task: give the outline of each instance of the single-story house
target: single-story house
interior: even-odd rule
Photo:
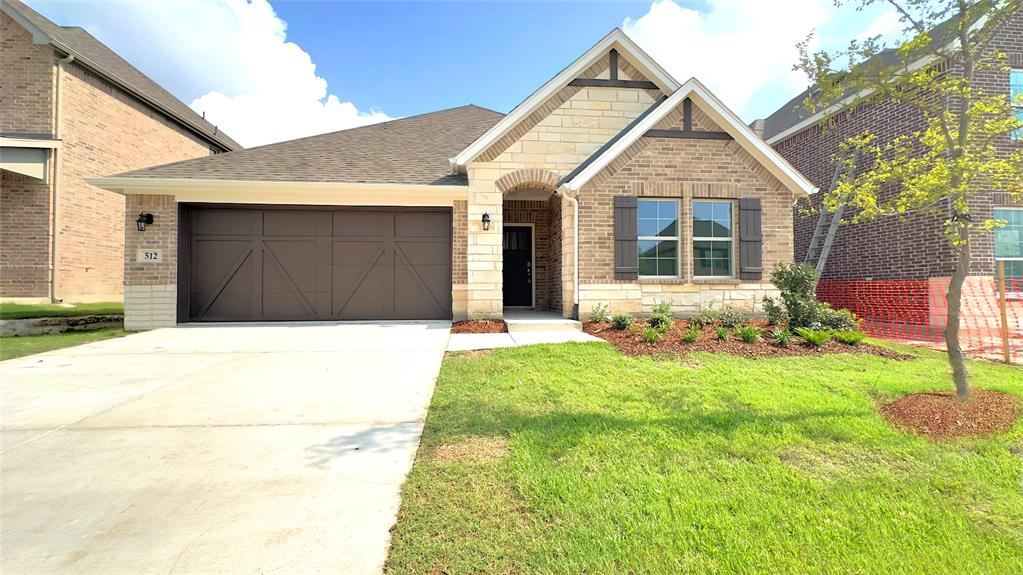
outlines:
[[[695,78],[680,84],[617,28],[505,115],[471,105],[379,124],[92,179],[94,184],[127,196],[125,286],[126,326],[134,330],[198,321],[500,318],[506,308],[552,310],[576,318],[600,302],[615,311],[638,313],[667,298],[680,316],[708,308],[732,307],[756,313],[763,295],[775,293],[768,279],[773,264],[793,258],[791,212],[794,201],[816,189]]]

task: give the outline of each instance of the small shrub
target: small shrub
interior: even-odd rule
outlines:
[[[832,334],[834,339],[840,343],[847,345],[852,345],[854,346],[860,344],[866,336],[862,332],[854,331],[837,331]]]
[[[624,313],[620,313],[614,315],[611,319],[611,324],[614,329],[623,330],[628,329],[632,324],[633,318],[630,314]]]
[[[755,343],[759,338],[760,334],[758,329],[753,326],[740,326],[735,328],[735,332],[741,340],[747,343]]]
[[[784,307],[776,300],[768,296],[764,296],[763,301],[763,307],[767,320],[770,325],[781,326],[787,325],[788,321],[788,315]]]
[[[718,313],[718,321],[720,325],[731,328],[744,324],[747,319],[746,315],[742,312],[734,309],[727,308]]]
[[[691,326],[687,330],[683,332],[681,338],[684,343],[690,344],[696,342],[700,333],[699,329]]]
[[[672,316],[672,305],[671,300],[667,299],[656,301],[651,310],[651,315],[665,315]]]
[[[726,341],[729,333],[729,331],[726,327],[722,326],[716,326],[715,332],[716,338],[720,341]]]
[[[859,332],[859,321],[853,312],[846,309],[837,310],[833,309],[825,303],[820,310],[818,320],[822,327],[836,331],[851,332]]]
[[[813,329],[805,327],[798,327],[794,331],[809,344],[814,347],[819,347],[830,341],[832,336],[830,331],[824,330]]]
[[[670,314],[654,314],[648,321],[649,326],[663,333],[665,333],[671,330],[674,324],[674,320]]]
[[[592,307],[590,315],[590,321],[596,323],[607,323],[610,319],[610,315],[607,304],[597,303]]]
[[[643,338],[645,342],[650,344],[657,343],[661,338],[661,332],[656,329],[652,327],[647,327],[643,333]]]
[[[788,347],[791,339],[792,333],[785,329],[774,331],[771,336],[776,342],[780,347]]]
[[[690,323],[701,327],[714,324],[719,318],[720,312],[711,309],[701,310],[701,312],[690,319]]]

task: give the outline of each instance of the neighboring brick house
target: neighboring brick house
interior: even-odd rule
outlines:
[[[463,319],[469,317],[501,317],[506,308],[549,310],[576,317],[602,302],[615,311],[638,313],[667,298],[680,315],[723,306],[758,313],[762,295],[776,293],[763,270],[792,257],[791,205],[815,189],[695,79],[679,84],[617,28],[505,116],[472,105],[363,127],[90,180],[128,197],[126,228],[126,327],[137,330],[191,321],[375,319]],[[134,213],[152,213],[153,224],[138,232]]]
[[[69,301],[121,300],[123,287],[124,197],[88,184],[85,178],[237,149],[241,147],[82,29],[58,26],[17,0],[0,0],[0,265],[0,300]]]
[[[944,297],[955,261],[942,229],[946,216],[915,214],[903,219],[890,217],[862,223],[840,225],[824,269],[818,295],[836,304],[863,313],[879,313],[877,307],[887,306],[892,314],[919,313],[923,323],[939,324],[943,321]],[[754,123],[766,141],[821,189],[826,191],[833,177],[839,144],[850,137],[868,131],[885,141],[924,128],[924,119],[917,109],[888,100],[868,100],[835,113],[810,114],[803,106],[806,91],[791,100],[767,118]],[[993,189],[972,199],[971,215],[977,222],[995,217],[1010,221],[1010,225],[993,232],[975,231],[971,239],[971,275],[966,286],[967,314],[971,305],[979,305],[989,309],[973,311],[988,313],[994,303],[981,301],[994,291],[993,280],[997,260],[1004,260],[1011,285],[1023,286],[1023,209],[1004,191]],[[978,84],[990,93],[1016,96],[1023,93],[1023,11],[997,30],[991,49],[1005,52],[1011,71],[999,72],[988,69],[978,72]],[[824,192],[801,200],[794,209],[795,259],[802,262],[809,246],[823,198]],[[1023,132],[998,138],[995,145],[1006,154],[1023,145]],[[870,301],[882,292],[887,302]],[[947,61],[933,64],[947,69]],[[1023,108],[1018,109],[1019,118],[1023,119]]]

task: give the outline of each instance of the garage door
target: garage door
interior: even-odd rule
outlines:
[[[188,309],[181,319],[196,321],[355,320],[399,319],[450,319],[451,313],[451,210],[401,209],[330,209],[272,208],[250,209],[187,206],[182,211],[182,263],[179,303]]]

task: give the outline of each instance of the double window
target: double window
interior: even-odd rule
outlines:
[[[1023,122],[1023,69],[1015,69],[1010,71],[1010,96],[1015,118]],[[1015,130],[1012,134],[1013,140],[1023,140],[1023,127]]]
[[[1005,262],[1005,276],[1010,279],[1023,279],[1023,208],[994,208],[994,219],[1007,221],[1007,225],[994,229],[995,258]]]
[[[640,199],[637,206],[638,258],[639,276],[650,278],[681,278],[680,257],[683,247],[680,202],[674,199]],[[733,218],[733,203],[729,201],[713,201],[695,200],[692,204],[692,244],[693,278],[727,278],[733,276],[734,231]]]

